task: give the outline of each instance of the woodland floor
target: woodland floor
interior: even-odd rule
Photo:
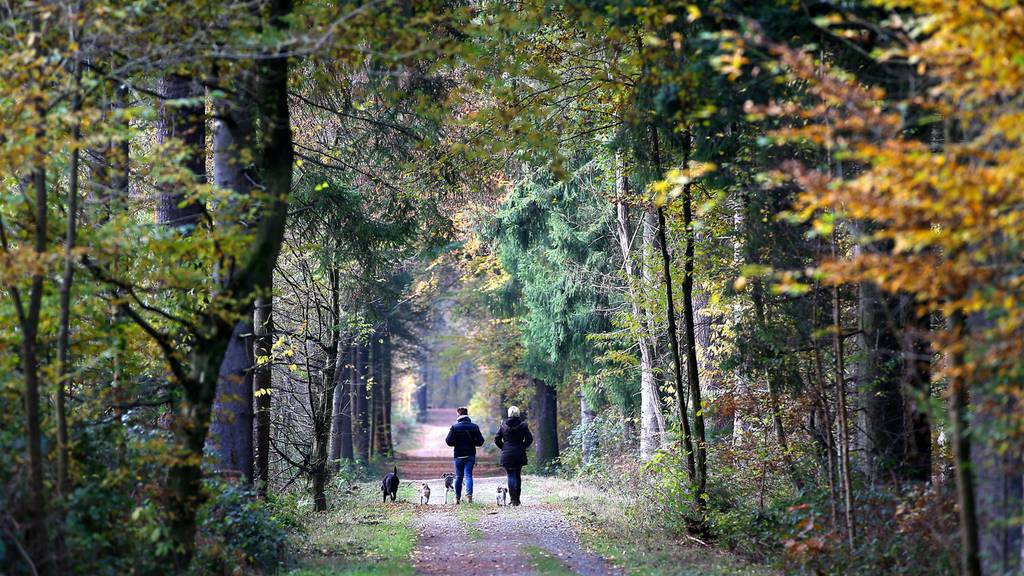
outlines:
[[[310,516],[302,533],[296,535],[296,545],[303,554],[299,565],[290,576],[314,576],[365,574],[432,575],[455,574],[551,575],[684,574],[771,574],[769,570],[745,563],[726,553],[676,540],[667,540],[631,527],[614,496],[561,478],[525,476],[522,507],[499,507],[495,502],[496,488],[506,483],[492,455],[482,454],[475,470],[474,504],[454,505],[454,494],[446,505],[442,474],[451,470],[450,450],[443,443],[451,419],[450,410],[432,411],[428,420],[411,431],[420,443],[408,447],[396,460],[401,480],[397,503],[382,504],[377,482],[361,484],[338,493],[332,511]],[[424,481],[432,488],[429,504],[419,505],[419,490]]]

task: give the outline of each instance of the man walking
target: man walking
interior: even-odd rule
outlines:
[[[446,444],[454,448],[455,485],[456,505],[461,502],[462,487],[465,479],[467,502],[472,504],[473,484],[472,472],[476,459],[476,447],[484,445],[484,438],[477,424],[473,423],[468,415],[468,407],[458,407],[457,411],[458,415],[457,421],[452,426],[446,438]]]

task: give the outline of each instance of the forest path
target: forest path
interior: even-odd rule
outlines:
[[[399,469],[399,476],[404,481],[430,481],[432,491],[443,473],[453,472],[452,449],[444,443],[449,429],[456,419],[455,408],[434,408],[429,410],[427,420],[413,427],[406,442],[410,447],[398,452],[395,463]],[[480,449],[474,471],[474,477],[504,477],[504,471],[498,466],[496,457]],[[488,428],[483,424],[481,428],[487,441],[491,441]],[[439,489],[443,495],[443,481]]]
[[[412,560],[417,574],[431,575],[452,574],[577,574],[585,576],[617,574],[621,572],[581,546],[578,537],[562,513],[551,502],[543,503],[550,480],[539,477],[524,477],[523,507],[499,506],[496,501],[497,488],[505,485],[504,471],[498,467],[495,456],[480,452],[474,472],[475,503],[454,505],[454,494],[449,495],[447,505],[441,474],[452,471],[451,449],[443,441],[455,417],[454,409],[430,409],[427,421],[412,429],[410,435],[416,439],[410,448],[399,453],[396,464],[403,481],[417,494],[412,499],[415,512],[414,524],[417,534]],[[424,482],[432,489],[429,504],[419,505],[419,492]],[[483,425],[485,438],[489,439],[487,428]]]

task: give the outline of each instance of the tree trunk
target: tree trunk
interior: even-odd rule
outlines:
[[[66,395],[70,370],[70,301],[75,268],[75,259],[73,254],[77,237],[80,150],[77,144],[81,136],[81,121],[76,119],[72,132],[72,140],[76,145],[72,148],[69,169],[68,197],[64,252],[64,266],[59,295],[58,372],[55,405],[57,424],[57,492],[63,498],[67,498],[70,486],[69,475],[69,458]],[[72,110],[77,115],[81,109],[81,96],[79,92],[81,77],[80,65],[75,63],[75,91],[72,101]]]
[[[25,414],[25,437],[28,450],[29,480],[28,523],[26,536],[30,555],[39,560],[37,568],[41,574],[50,574],[54,569],[50,561],[50,545],[48,532],[40,408],[40,386],[38,352],[38,334],[44,285],[44,277],[40,272],[32,274],[27,311],[23,305],[20,290],[13,286],[7,288],[14,304],[21,332],[21,361],[25,388],[24,392]],[[35,213],[34,250],[37,258],[42,259],[46,250],[47,238],[47,195],[46,172],[38,167],[32,174],[32,186],[34,191]]]
[[[582,455],[584,463],[590,463],[598,448],[597,441],[593,430],[596,413],[589,404],[584,392],[581,388],[578,393],[580,400],[580,427],[582,434]]]
[[[1021,519],[1024,515],[1024,477],[1022,477],[1024,461],[1019,446],[1015,448],[1001,448],[995,440],[972,442],[970,453],[976,488],[975,503],[979,536],[979,550],[983,574],[1021,574],[1023,548]],[[997,396],[986,386],[971,392],[971,402],[976,405],[984,403],[987,409],[975,411],[972,415],[971,426],[983,429],[997,424],[994,420],[1011,421],[1021,408],[1013,396]]]
[[[851,549],[855,547],[856,527],[854,518],[850,463],[850,437],[846,399],[845,372],[840,294],[838,286],[834,286],[832,291],[833,299],[833,345],[835,368],[835,383],[837,402],[837,411],[839,427],[839,451],[840,477],[842,482],[845,518],[848,542]]]
[[[382,453],[387,457],[392,457],[394,453],[394,443],[392,435],[392,382],[393,372],[391,338],[390,331],[384,331],[382,348],[383,356],[382,379],[381,383],[383,392],[382,401],[383,418],[382,433]]]
[[[963,312],[956,311],[949,318],[950,327],[955,343],[959,348],[950,354],[949,399],[950,438],[953,453],[960,524],[961,574],[965,576],[981,576],[979,528],[976,506],[975,482],[972,471],[971,442],[968,411],[969,399],[966,381],[963,372],[965,363],[963,347],[970,341]]]
[[[220,472],[227,477],[252,482],[254,457],[253,442],[253,370],[255,363],[251,338],[252,324],[246,319],[237,323],[221,367],[211,429],[211,446],[218,454]],[[234,86],[242,95],[218,100],[215,104],[217,119],[213,140],[214,179],[217,187],[233,191],[234,197],[220,207],[218,219],[230,227],[244,225],[243,217],[236,207],[252,191],[253,179],[247,158],[252,152],[253,126],[250,110],[247,106],[239,106],[234,98],[246,96],[246,83],[239,82]],[[234,271],[234,261],[224,266],[226,275]]]
[[[188,568],[194,551],[195,521],[197,510],[203,499],[201,462],[220,365],[235,326],[225,321],[221,310],[226,309],[244,316],[251,313],[254,291],[271,287],[273,270],[283,239],[292,180],[293,146],[288,104],[288,55],[274,52],[258,62],[259,85],[255,93],[262,129],[262,145],[258,158],[267,199],[245,259],[219,298],[229,299],[225,306],[211,305],[203,320],[203,337],[195,342],[190,354],[190,369],[187,374],[179,372],[178,376],[184,392],[179,408],[173,459],[168,472],[166,512],[169,518],[172,569],[181,572]],[[289,0],[273,0],[268,11],[272,28],[282,29],[287,26],[285,18],[292,8]],[[174,359],[164,351],[170,362]]]
[[[863,283],[860,290],[862,357],[860,373],[866,421],[868,467],[872,477],[884,481],[901,481],[904,477],[905,456],[907,441],[907,431],[904,424],[905,408],[902,388],[904,373],[900,342],[897,330],[902,326],[899,296],[885,295],[873,283]]]
[[[683,187],[684,232],[685,236],[683,294],[683,314],[687,344],[687,369],[690,397],[694,412],[694,434],[696,453],[697,490],[698,506],[703,506],[707,475],[707,460],[704,415],[704,406],[700,387],[693,296],[694,277],[695,237],[692,206],[692,185],[688,181]],[[667,269],[669,264],[665,233],[664,210],[659,210],[661,237],[664,263]],[[684,136],[684,152],[683,165],[688,166],[691,146],[691,137],[688,130]]]
[[[910,329],[904,340],[904,355],[909,358],[905,361],[906,379],[913,401],[907,403],[906,418],[909,430],[905,462],[905,475],[907,479],[926,483],[931,479],[932,457],[932,431],[926,403],[921,400],[931,397],[931,367],[933,352],[930,343],[930,315],[926,313],[922,314],[912,308],[915,304],[907,298],[904,306],[908,309]]]
[[[557,409],[557,390],[541,379],[533,378],[536,431],[534,443],[537,466],[542,468],[554,464],[559,456]]]
[[[427,420],[429,398],[428,393],[429,391],[427,377],[427,369],[425,365],[420,372],[421,380],[415,392],[416,410],[416,421],[421,423]]]
[[[734,370],[736,381],[733,393],[733,407],[732,440],[735,447],[742,449],[750,425],[744,417],[745,404],[749,403],[751,398],[750,388],[747,375],[744,370]],[[747,205],[745,196],[741,194],[736,198],[733,208],[733,240],[732,244],[734,261],[739,264],[745,261],[744,251],[745,247],[741,239],[750,235],[745,216]],[[736,297],[733,301],[730,312],[733,325],[738,326],[742,323],[745,312],[740,298]]]
[[[352,342],[343,342],[337,356],[336,383],[333,399],[329,452],[332,470],[337,470],[337,465],[343,457],[343,439],[347,437],[348,453],[345,458],[350,460],[352,455],[350,399],[351,399],[352,357]]]
[[[257,490],[261,496],[266,497],[269,484],[269,460],[271,428],[273,319],[272,312],[272,295],[268,294],[256,300],[254,311],[254,355],[256,360],[253,378],[256,400],[256,436],[255,476],[258,481]]]
[[[368,412],[367,381],[369,374],[369,350],[366,345],[360,343],[356,345],[355,364],[355,375],[353,395],[353,434],[354,454],[357,459],[364,463],[369,461],[370,451],[369,416]]]
[[[689,477],[695,491],[695,500],[701,507],[703,500],[701,496],[703,491],[700,487],[700,479],[698,475],[687,407],[686,391],[683,382],[682,364],[678,341],[670,263],[664,227],[665,223],[663,210],[660,206],[657,210],[659,225],[659,232],[663,265],[663,283],[666,291],[667,307],[668,334],[673,365],[677,404],[677,410],[680,423],[684,457]]]
[[[254,445],[253,438],[253,384],[254,350],[251,336],[253,329],[249,321],[239,321],[235,326],[220,367],[209,440],[210,448],[216,453],[219,473],[228,479],[243,480],[249,484],[253,479]]]
[[[163,102],[157,128],[157,141],[163,145],[174,139],[180,140],[189,151],[184,166],[194,175],[196,185],[206,182],[205,127],[205,106],[201,103],[181,105],[169,101],[191,99],[203,100],[203,87],[193,78],[176,74],[172,74],[163,78],[161,85]],[[157,219],[159,223],[174,227],[188,234],[198,223],[205,208],[201,204],[191,200],[175,184],[164,186],[159,196],[157,211]]]
[[[833,529],[838,526],[836,474],[835,457],[835,439],[832,428],[833,420],[829,407],[824,370],[824,364],[817,338],[812,341],[813,351],[814,379],[817,388],[816,393],[823,420],[823,432],[827,449],[825,462],[829,491],[830,516]],[[812,324],[812,333],[817,330],[817,303],[815,300]]]
[[[314,511],[327,511],[326,487],[330,472],[330,464],[328,450],[330,438],[330,425],[332,421],[332,413],[334,389],[336,384],[335,379],[336,347],[335,352],[328,355],[319,385],[313,388],[317,397],[310,400],[313,407],[313,442],[310,466],[310,472],[313,489]]]
[[[383,335],[379,331],[374,334],[371,346],[371,366],[373,373],[371,381],[372,385],[370,392],[371,406],[372,454],[377,455],[386,455],[383,444],[384,430],[383,388],[384,380]]]
[[[628,182],[620,165],[617,169],[617,195],[620,200],[616,202],[617,224],[617,236],[623,260],[625,279],[629,288],[629,297],[633,316],[638,325],[637,336],[640,358],[641,375],[640,380],[641,413],[640,424],[640,456],[642,460],[649,460],[661,446],[665,426],[657,383],[654,371],[655,353],[651,327],[648,321],[649,311],[640,306],[641,295],[636,284],[640,281],[640,274],[633,262],[628,207],[623,200],[628,194]],[[644,265],[644,275],[649,277],[649,266]]]

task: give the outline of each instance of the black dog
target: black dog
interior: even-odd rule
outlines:
[[[383,495],[383,502],[387,502],[389,495],[393,503],[396,498],[399,485],[399,479],[397,471],[397,466],[395,466],[393,472],[389,473],[383,478],[381,488]]]

